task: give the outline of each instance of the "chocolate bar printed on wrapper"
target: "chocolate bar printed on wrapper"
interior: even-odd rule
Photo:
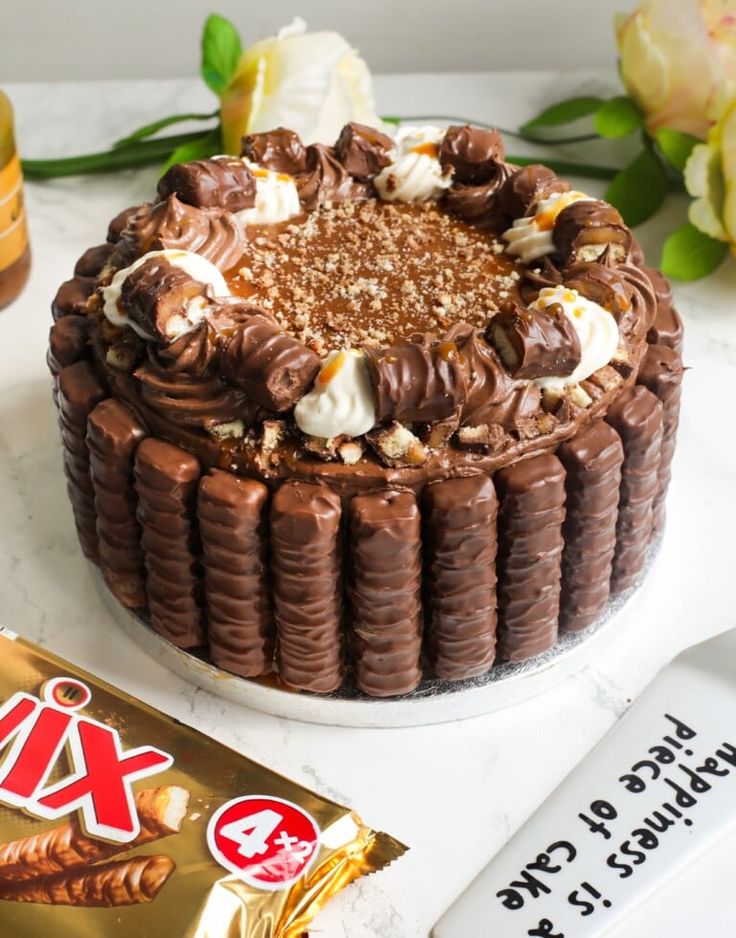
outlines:
[[[566,514],[563,527],[564,545],[562,560],[562,575],[560,621],[560,631],[580,630],[591,624],[603,610],[609,597],[612,564],[616,541],[616,528],[621,470],[624,456],[622,443],[616,431],[603,421],[597,421],[560,446],[557,454],[566,469]]]
[[[137,518],[137,497],[135,492],[133,472],[135,451],[140,443],[147,435],[147,430],[128,408],[112,397],[98,404],[88,417],[87,438],[95,505],[101,570],[106,584],[116,598],[127,608],[142,608],[147,605],[144,578],[144,558],[141,546],[141,530]]]
[[[4,754],[0,820],[0,933],[9,938],[84,936],[91,938],[137,938],[144,936],[229,938],[283,938],[305,934],[313,915],[337,892],[359,876],[381,869],[406,850],[388,835],[368,829],[353,811],[289,781],[63,660],[0,628],[0,740],[15,739]]]
[[[352,637],[356,662],[356,678],[359,689],[373,696],[383,697],[407,693],[415,689],[421,678],[420,656],[421,644],[421,564],[420,513],[413,493],[390,491],[353,497],[349,509],[349,535],[352,563]]]
[[[182,649],[200,646],[204,640],[200,594],[201,587],[196,548],[196,495],[200,472],[199,462],[191,454],[171,444],[149,437],[140,444],[136,453],[135,464],[136,491],[138,496],[138,519],[142,529],[142,544],[145,557],[147,593],[152,624],[159,633]]]
[[[425,488],[423,495],[424,538],[428,556],[428,645],[435,673],[442,679],[457,680],[483,673],[491,667],[495,656],[496,638],[496,601],[497,499],[491,479],[484,474],[435,482]]]
[[[107,397],[107,393],[90,363],[83,360],[64,367],[58,375],[57,396],[59,419],[64,455],[64,469],[77,532],[84,555],[93,562],[97,563],[99,555],[93,487],[90,475],[89,453],[86,441],[88,415],[100,401]]]
[[[328,693],[338,688],[344,679],[340,524],[342,511],[339,497],[326,486],[295,481],[283,484],[274,494],[271,507],[271,565],[274,605],[277,629],[279,674],[285,682],[295,687],[319,693]]]
[[[658,487],[658,477],[662,440],[662,402],[643,386],[635,386],[624,392],[609,409],[606,420],[621,437],[624,448],[624,457],[617,524],[617,540],[612,572],[611,593],[618,593],[636,584],[643,570],[653,525],[653,506]]]
[[[499,471],[494,479],[499,497],[499,560],[498,564],[499,658],[508,661],[520,661],[545,651],[555,643],[557,636],[560,593],[561,557],[563,548],[562,525],[565,514],[565,471],[559,460],[554,455],[546,454],[516,464]]]
[[[261,482],[213,469],[199,481],[198,514],[205,575],[205,591],[210,657],[217,666],[244,677],[254,677],[271,671],[275,641],[275,629],[269,589],[265,518],[269,491]]]

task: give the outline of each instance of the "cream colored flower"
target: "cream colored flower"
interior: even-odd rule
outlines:
[[[644,0],[631,15],[618,17],[616,24],[623,82],[644,113],[648,130],[653,133],[663,127],[691,134],[701,139],[706,137],[710,124],[708,116],[713,107],[714,97],[724,82],[736,79],[736,11],[733,0]]]
[[[381,120],[375,115],[371,76],[364,61],[342,36],[334,32],[307,32],[304,21],[297,18],[275,36],[260,41],[244,51],[233,78],[222,94],[221,107],[224,146],[227,153],[238,153],[243,135],[283,126],[298,132],[305,143],[334,141],[345,123],[352,121],[378,126]]]
[[[693,225],[712,237],[729,243],[731,252],[736,257],[736,94],[725,98],[715,111],[716,119],[708,135],[707,142],[694,146],[686,165],[684,176],[687,190],[695,199],[689,208],[689,218]]]

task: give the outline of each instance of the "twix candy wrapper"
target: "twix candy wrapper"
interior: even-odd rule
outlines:
[[[0,934],[21,938],[148,938],[301,938],[314,915],[337,892],[359,876],[381,869],[407,849],[388,835],[368,829],[351,810],[315,794],[150,707],[75,666],[0,628]]]

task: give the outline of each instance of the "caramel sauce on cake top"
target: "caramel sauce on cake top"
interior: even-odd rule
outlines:
[[[239,265],[228,274],[229,290],[269,310],[285,330],[322,355],[331,349],[386,346],[415,332],[442,333],[456,321],[465,321],[481,328],[505,300],[517,298],[521,266],[504,254],[501,242],[432,204],[387,204],[373,199],[360,202],[325,203],[311,214],[276,225],[249,228],[247,249]]]

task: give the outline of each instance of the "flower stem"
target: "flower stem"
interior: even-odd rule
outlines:
[[[391,123],[430,121],[436,120],[446,122],[469,124],[480,127],[497,130],[504,135],[529,142],[552,146],[560,144],[568,144],[584,142],[600,139],[596,133],[557,138],[541,137],[518,131],[513,131],[477,120],[451,115],[411,115],[409,116],[385,116],[381,119]]]
[[[210,131],[198,131],[184,134],[171,135],[150,140],[138,141],[130,146],[116,148],[106,151],[57,159],[37,160],[27,159],[22,161],[23,172],[28,180],[36,180],[83,174],[109,172],[161,163],[180,145],[202,138]]]
[[[524,166],[537,163],[543,161],[544,165],[556,172],[565,175],[576,175],[594,179],[609,180],[613,179],[619,172],[618,168],[568,162],[554,159],[534,157],[521,157],[508,155],[508,162]]]

